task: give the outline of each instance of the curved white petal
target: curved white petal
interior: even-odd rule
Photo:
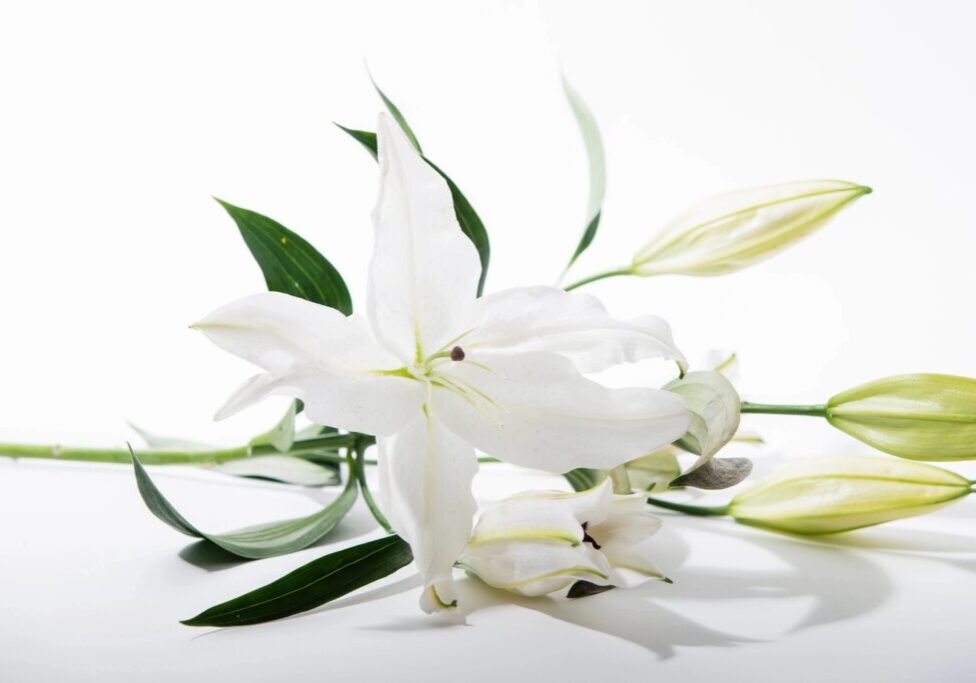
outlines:
[[[642,543],[625,549],[621,548],[605,553],[613,567],[611,578],[613,585],[623,588],[629,588],[634,587],[649,580],[663,580],[667,578],[653,563],[653,545],[648,543]]]
[[[487,584],[529,596],[538,596],[562,589],[579,580],[584,580],[600,585],[606,585],[609,581],[612,570],[605,556],[584,542],[576,546],[542,541],[514,541],[509,543],[468,547],[459,560],[459,564],[476,575]]]
[[[564,472],[577,467],[608,469],[672,442],[684,434],[689,422],[688,411],[680,398],[666,391],[647,388],[610,389],[582,377],[568,358],[550,352],[496,353],[473,351],[464,361],[446,363],[438,368],[441,379],[435,383],[433,398],[437,413],[449,428],[481,451],[511,463],[554,472]]]
[[[607,519],[620,497],[612,494],[612,482],[608,478],[599,484],[589,489],[577,492],[553,491],[527,491],[516,494],[505,501],[524,505],[530,502],[537,502],[562,511],[572,516],[578,526],[584,523],[591,525],[598,524]],[[643,499],[646,506],[646,495]]]
[[[379,462],[380,502],[383,510],[396,532],[410,544],[416,564],[424,581],[424,591],[420,605],[427,613],[448,607],[455,601],[453,583],[451,576],[453,564],[464,548],[469,536],[476,505],[471,492],[471,483],[478,467],[474,449],[445,428],[437,419],[425,413],[391,437],[382,437],[377,440]]]
[[[375,246],[369,273],[368,315],[376,337],[405,364],[436,352],[454,337],[470,327],[466,322],[476,297],[480,263],[475,247],[461,231],[455,215],[451,193],[444,179],[431,168],[415,150],[399,128],[387,115],[381,113],[378,124],[378,154],[380,165],[380,193],[373,215],[375,230]]]
[[[336,310],[281,293],[265,292],[244,298],[218,309],[193,326],[220,347],[262,368],[265,373],[252,378],[238,389],[218,413],[218,420],[273,394],[299,398],[305,402],[307,415],[315,422],[349,430],[378,434],[390,434],[416,414],[424,399],[425,390],[421,381],[376,373],[398,367],[399,361],[376,343],[362,320],[344,316]]]
[[[674,343],[669,325],[663,319],[649,315],[627,320],[613,319],[598,299],[583,292],[566,292],[555,287],[536,286],[509,289],[482,297],[476,304],[477,329],[459,342],[466,351],[478,349],[494,351],[550,351],[569,357],[583,373],[598,372],[618,364],[635,362],[647,358],[659,357],[677,361],[684,367],[685,359]]]

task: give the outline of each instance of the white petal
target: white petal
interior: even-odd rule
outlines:
[[[368,314],[374,332],[384,345],[405,363],[436,352],[447,342],[470,327],[467,321],[476,296],[481,264],[474,245],[462,232],[455,216],[451,194],[445,180],[422,159],[394,122],[383,113],[378,121],[378,153],[381,174],[379,198],[373,214],[376,240],[369,275]]]
[[[626,498],[622,496],[614,496],[612,492],[612,482],[608,478],[593,488],[577,492],[553,491],[530,491],[518,493],[508,501],[533,501],[546,502],[565,511],[573,517],[578,525],[585,523],[592,524],[597,524],[605,520],[609,516],[617,498]],[[646,496],[642,496],[644,506],[646,506]]]
[[[669,392],[647,388],[609,389],[581,376],[569,359],[549,352],[504,353],[472,352],[463,362],[450,362],[437,368],[447,381],[433,395],[438,414],[451,429],[484,453],[515,464],[555,472],[564,472],[577,467],[608,469],[672,442],[684,434],[689,422],[689,415],[681,399]]]
[[[241,299],[215,311],[193,326],[222,348],[262,368],[266,373],[252,378],[235,393],[218,413],[218,418],[225,417],[270,395],[285,395],[305,401],[307,415],[315,422],[349,430],[378,434],[391,433],[416,414],[426,394],[422,382],[397,376],[377,375],[377,371],[395,369],[400,362],[376,343],[362,320],[345,317],[336,310],[281,293],[265,292]]]
[[[608,556],[612,557],[616,551],[625,551],[642,543],[655,534],[661,528],[661,521],[656,517],[648,513],[642,512],[621,515],[611,513],[610,517],[601,523],[589,526],[587,530],[590,536],[594,538]]]
[[[630,588],[653,579],[659,580],[665,579],[665,575],[653,564],[654,545],[649,543],[644,543],[624,549],[615,549],[611,552],[605,552],[613,568],[611,583],[622,588]]]
[[[529,494],[511,498],[489,505],[481,514],[468,543],[469,547],[491,545],[513,541],[536,541],[577,546],[583,541],[583,532],[581,523],[574,515],[571,508],[549,498],[536,498]]]
[[[537,596],[563,589],[578,580],[586,580],[599,585],[607,584],[612,570],[605,556],[585,543],[573,547],[564,544],[533,541],[519,541],[501,544],[468,547],[458,563],[490,585],[530,596]]]
[[[635,362],[647,358],[659,357],[677,361],[684,366],[685,359],[674,343],[670,328],[663,319],[648,315],[629,320],[619,320],[611,317],[599,300],[588,294],[580,292],[566,292],[555,287],[538,286],[510,289],[483,297],[476,303],[477,329],[459,342],[465,350],[474,349],[516,351],[542,350],[555,352],[570,358],[583,373],[598,372],[618,364]]]
[[[478,466],[474,449],[449,431],[434,417],[424,414],[391,437],[380,437],[378,441],[381,506],[396,532],[409,543],[425,586],[420,606],[428,612],[450,606],[454,599],[451,568],[467,542],[476,506],[471,490],[471,483]]]

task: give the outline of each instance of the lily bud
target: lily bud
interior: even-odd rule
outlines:
[[[660,520],[646,512],[646,497],[640,494],[622,496],[613,494],[610,481],[606,480],[594,488],[576,493],[548,491],[522,493],[490,505],[483,511],[457,564],[490,585],[528,596],[540,596],[565,589],[580,580],[599,586],[629,587],[650,579],[664,579],[663,575],[648,561],[649,549],[646,542],[660,527]]]
[[[690,208],[671,222],[634,256],[631,272],[637,275],[678,274],[702,276],[720,275],[737,271],[772,255],[819,228],[845,206],[872,190],[867,187],[834,179],[796,182],[749,189],[716,195]]]
[[[929,465],[892,459],[860,457],[817,458],[792,462],[734,499],[725,511],[740,523],[798,534],[813,535],[841,532],[931,512],[968,495],[973,485],[970,481],[952,472]]]
[[[976,458],[976,379],[938,374],[910,374],[881,379],[838,394],[828,401],[825,415],[832,425],[857,439],[885,452],[905,458],[921,460],[948,461]]]
[[[740,398],[731,383],[718,371],[698,371],[688,373],[683,377],[668,383],[664,388],[682,397],[691,415],[691,420],[687,433],[674,444],[700,457],[688,470],[686,474],[702,466],[734,437],[740,423]]]

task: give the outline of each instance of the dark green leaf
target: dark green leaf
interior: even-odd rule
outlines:
[[[391,574],[411,562],[413,558],[409,545],[397,536],[391,535],[332,553],[311,562],[260,588],[210,608],[183,623],[192,626],[234,626],[260,623],[282,618],[315,608]]]
[[[423,152],[418,140],[399,109],[384,93],[370,74],[369,75],[372,84],[387,109],[396,121],[418,153],[422,154]]]
[[[356,477],[350,476],[345,488],[338,498],[320,511],[309,516],[268,523],[220,534],[209,534],[198,529],[177,511],[162,494],[152,481],[148,473],[133,452],[132,458],[138,489],[146,505],[155,516],[176,530],[187,535],[207,540],[233,554],[250,559],[259,559],[289,553],[305,548],[327,535],[350,510],[357,496]]]
[[[478,289],[478,295],[482,295],[490,259],[490,244],[487,232],[482,221],[465,196],[455,183],[442,170],[429,160],[425,158],[428,164],[444,178],[451,192],[454,206],[455,214],[462,231],[470,239],[477,249],[482,268]],[[352,129],[336,124],[341,129],[362,145],[377,160],[377,139],[376,134],[372,132]]]
[[[752,470],[752,462],[748,458],[736,457],[729,458],[713,458],[697,468],[671,481],[671,487],[691,487],[710,490],[724,489],[733,486],[748,477]]]
[[[567,598],[572,599],[576,599],[586,597],[608,591],[616,587],[612,585],[600,585],[584,580],[579,580],[572,585],[567,594]]]
[[[303,238],[271,219],[249,210],[237,207],[218,199],[218,201],[236,222],[246,244],[263,272],[269,290],[281,292],[334,308],[347,315],[352,313],[352,304],[349,292],[341,276],[334,266]]]
[[[575,491],[580,491],[587,490],[595,486],[606,478],[606,473],[600,470],[582,468],[578,468],[565,473],[563,475],[571,485]]]

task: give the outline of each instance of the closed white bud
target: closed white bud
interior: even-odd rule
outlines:
[[[634,256],[631,273],[638,275],[677,274],[703,276],[719,275],[737,271],[772,255],[816,230],[843,208],[859,197],[871,192],[870,188],[838,180],[815,180],[789,183],[742,190],[713,196],[691,207],[672,221]]]
[[[816,458],[792,462],[733,499],[725,512],[741,523],[787,532],[810,535],[836,533],[927,513],[938,509],[970,494],[972,483],[955,473],[929,465],[890,458],[857,456]]]

